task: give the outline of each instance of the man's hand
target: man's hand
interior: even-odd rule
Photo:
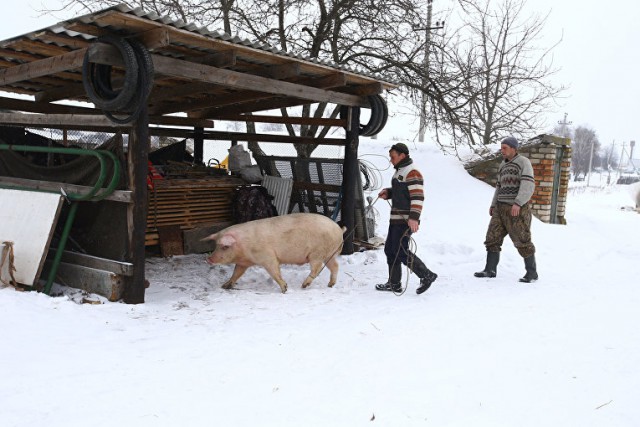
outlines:
[[[515,204],[513,204],[511,210],[511,216],[515,217],[519,215],[521,208],[519,205]]]
[[[387,189],[383,189],[379,192],[378,197],[384,200],[387,200],[388,198]]]
[[[414,219],[409,219],[408,221],[408,225],[412,232],[412,233],[416,233],[418,231],[419,227],[419,221],[418,221]]]

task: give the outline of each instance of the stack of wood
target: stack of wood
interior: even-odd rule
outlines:
[[[238,186],[245,184],[241,179],[229,176],[204,179],[175,179],[155,180],[153,189],[148,190],[148,209],[145,246],[156,245],[160,243],[159,232],[165,229],[179,229],[183,231],[198,228],[202,228],[216,224],[233,222],[232,213],[232,204],[234,192]]]

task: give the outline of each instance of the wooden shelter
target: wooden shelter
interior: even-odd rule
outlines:
[[[345,146],[342,217],[346,226],[353,229],[355,178],[358,173],[357,160],[358,139],[363,127],[360,123],[360,107],[373,108],[376,95],[396,87],[393,83],[334,64],[287,53],[266,45],[259,44],[120,5],[68,20],[49,27],[0,42],[0,91],[29,97],[0,96],[0,126],[107,131],[119,130],[128,135],[127,189],[115,191],[107,199],[126,204],[129,248],[126,261],[132,266],[126,277],[124,300],[128,303],[144,303],[145,228],[147,223],[147,183],[149,143],[150,134],[194,139],[196,161],[201,161],[204,140],[280,142],[287,143],[340,145]],[[233,133],[213,130],[216,120],[248,121],[300,125],[325,125],[345,128],[347,137],[315,139],[266,134]],[[100,65],[108,66],[116,85],[126,86],[134,80],[132,92],[141,93],[140,82],[150,78],[149,90],[137,105],[134,100],[113,112],[108,111],[112,101],[96,102],[95,93],[88,93],[87,85],[98,93],[117,96],[117,90],[87,81],[100,76]],[[326,102],[344,106],[341,118],[306,118],[256,114],[263,111]],[[149,63],[144,76],[135,78],[127,63],[129,59],[113,40],[129,40],[133,46],[143,46],[135,52]],[[48,190],[70,189],[59,183],[21,181],[22,185]],[[7,177],[0,177],[0,185],[17,181]],[[132,119],[117,123],[123,112]],[[348,241],[344,251],[353,250]]]

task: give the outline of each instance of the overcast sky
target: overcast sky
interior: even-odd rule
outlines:
[[[554,79],[560,84],[569,87],[566,99],[560,100],[556,111],[549,111],[547,123],[550,129],[568,113],[568,119],[574,126],[586,125],[594,129],[603,145],[609,145],[615,140],[618,147],[624,142],[628,145],[630,140],[640,140],[640,48],[640,2],[633,0],[619,0],[608,2],[592,0],[569,0],[560,2],[553,0],[529,0],[528,9],[542,13],[551,12],[545,28],[551,44],[562,37],[562,41],[554,52],[554,64],[561,69]],[[42,28],[73,17],[64,13],[57,16],[40,16],[34,9],[41,8],[40,3],[58,5],[56,0],[29,1],[12,1],[10,19],[4,19],[0,31],[0,41]],[[450,0],[434,0],[434,11],[449,4]],[[410,126],[401,129],[406,132],[417,131],[417,122],[414,129]]]

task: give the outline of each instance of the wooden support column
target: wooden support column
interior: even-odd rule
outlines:
[[[149,122],[147,106],[144,106],[129,135],[128,152],[129,185],[133,195],[133,201],[128,207],[129,248],[128,261],[133,264],[133,275],[125,277],[124,302],[130,304],[144,303],[145,287],[145,234],[147,214],[147,175],[148,171],[149,135],[148,126]]]
[[[201,127],[194,127],[194,164],[203,164],[203,153],[204,133],[204,129]]]
[[[346,133],[346,142],[343,172],[342,191],[341,218],[343,225],[348,228],[345,234],[345,239],[342,251],[342,255],[348,255],[354,253],[353,238],[355,231],[355,208],[357,177],[359,172],[358,163],[359,127],[360,121],[360,107],[348,107],[348,115]]]

